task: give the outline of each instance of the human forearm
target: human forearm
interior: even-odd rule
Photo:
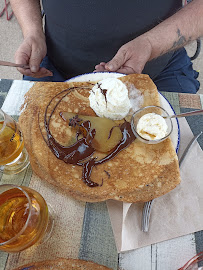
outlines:
[[[160,56],[166,53],[177,49],[198,38],[199,37],[203,36],[203,0],[193,0],[193,1],[173,15],[156,26],[147,32],[141,35],[125,44],[121,47],[113,58],[107,63],[101,63],[95,66],[96,71],[114,71],[127,74],[134,73],[141,73],[144,67],[147,62]]]
[[[43,31],[41,14],[40,1],[38,0],[10,0],[11,5],[17,19],[22,30],[24,37],[26,37],[29,35],[34,34],[43,35]]]
[[[203,36],[203,0],[193,0],[192,2],[172,16],[158,25],[148,32],[144,34],[149,41],[151,45],[152,49],[150,60],[153,59],[170,51],[172,51],[184,46],[191,41]]]
[[[39,77],[44,77],[54,75],[50,71],[45,68],[40,67],[40,64],[45,56],[47,51],[45,37],[43,30],[41,14],[40,1],[38,0],[10,0],[13,10],[21,27],[23,33],[24,39],[22,43],[18,49],[15,54],[15,59],[16,63],[23,64],[27,64],[31,67],[29,69],[25,69],[19,68],[18,70],[24,75],[38,78]]]

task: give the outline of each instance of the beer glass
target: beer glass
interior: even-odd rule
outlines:
[[[24,146],[24,142],[21,130],[15,120],[0,109],[0,171],[4,172],[6,174],[16,174],[20,172],[26,168],[29,164],[29,160],[27,152]]]
[[[53,212],[48,211],[48,207],[43,197],[36,191],[30,188],[24,186],[20,186],[9,184],[0,185],[0,250],[7,252],[18,252],[28,248],[36,244],[40,244],[46,241],[50,237],[53,227],[54,223],[54,219]]]

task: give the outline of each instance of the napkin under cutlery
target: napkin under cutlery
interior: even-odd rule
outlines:
[[[107,203],[118,252],[121,252],[146,246],[163,241],[195,232],[203,229],[203,184],[202,180],[203,170],[203,152],[198,143],[196,141],[190,150],[181,167],[181,184],[164,196],[157,198],[152,209],[151,218],[150,231],[147,233],[141,231],[141,223],[143,203],[138,203],[134,204],[118,202],[110,200]],[[181,142],[179,151],[179,155],[181,156],[186,146],[193,136],[192,132],[185,118],[179,120],[181,133],[180,140]]]

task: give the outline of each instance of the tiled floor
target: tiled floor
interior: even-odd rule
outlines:
[[[15,52],[22,41],[23,37],[19,26],[15,17],[15,16],[9,21],[7,21],[6,14],[4,13],[5,14],[1,17],[0,18],[0,58],[1,60],[10,61],[14,61],[14,56]],[[20,73],[14,68],[8,67],[0,67],[0,78],[11,79],[21,79],[22,77]],[[194,65],[194,68],[200,72],[199,78],[201,86],[200,87],[199,93],[203,93],[203,45],[200,54],[197,59],[193,61]],[[186,48],[190,57],[193,55],[196,49],[196,42],[193,42],[193,43],[187,46]],[[3,8],[4,6],[4,1],[0,0],[0,13]],[[9,7],[9,9],[9,14],[11,11]]]
[[[21,31],[16,19],[14,15],[11,20],[7,21],[6,15],[5,11],[2,17],[0,17],[0,59],[2,60],[14,62],[14,56],[15,52],[23,39]],[[22,77],[19,72],[15,68],[5,67],[0,67],[0,78],[13,79],[21,79]],[[1,12],[5,5],[4,4],[4,0],[0,0],[0,12]],[[9,13],[11,12],[10,5],[8,8]]]

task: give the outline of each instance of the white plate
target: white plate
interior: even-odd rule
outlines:
[[[90,73],[79,75],[68,80],[70,82],[77,82],[92,81],[96,81],[111,77],[117,78],[123,76],[125,76],[125,74],[109,72],[99,72],[95,73]],[[173,126],[173,130],[170,136],[174,146],[176,149],[176,153],[178,152],[180,140],[180,132],[179,123],[177,118],[173,119],[172,118]],[[175,112],[173,108],[167,99],[160,93],[159,92],[160,102],[162,107],[171,115],[175,114]]]

